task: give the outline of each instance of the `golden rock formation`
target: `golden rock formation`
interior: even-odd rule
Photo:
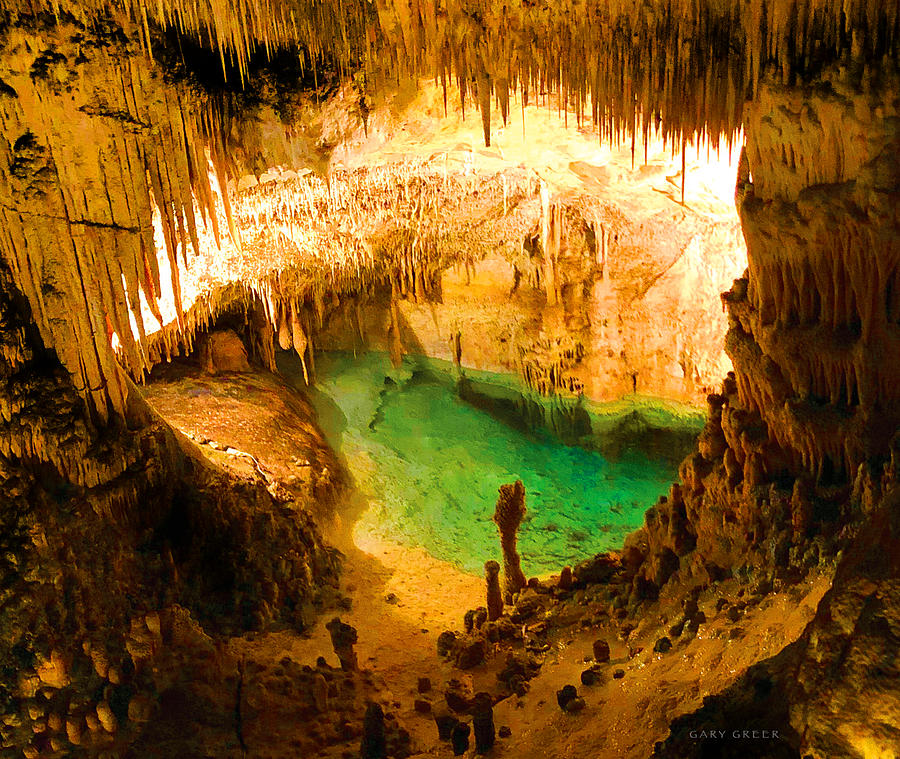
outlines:
[[[521,568],[521,560],[517,550],[517,532],[526,512],[524,484],[518,479],[514,484],[501,485],[493,519],[499,531],[503,558],[505,594],[510,597],[522,590],[526,584],[526,579]]]
[[[736,369],[712,398],[699,450],[682,463],[679,483],[646,514],[644,528],[627,539],[622,555],[632,607],[652,602],[671,579],[711,584],[732,571],[804,567],[845,548],[834,586],[805,634],[760,681],[790,704],[765,701],[795,730],[795,751],[813,756],[897,754],[896,666],[897,560],[872,560],[875,549],[896,554],[896,458],[900,235],[897,53],[900,45],[900,4],[886,0],[599,0],[535,3],[246,0],[0,0],[0,555],[6,583],[0,590],[0,663],[17,681],[0,682],[3,748],[40,756],[44,733],[100,754],[152,736],[154,693],[183,686],[208,695],[224,684],[227,659],[196,621],[229,629],[303,623],[303,603],[335,575],[336,563],[308,516],[253,484],[235,482],[207,464],[148,408],[133,384],[155,362],[191,345],[227,309],[240,309],[252,329],[251,353],[272,368],[275,342],[297,351],[312,382],[318,333],[334,297],[350,304],[362,336],[361,305],[379,286],[390,292],[394,360],[402,355],[400,296],[419,302],[436,295],[437,274],[454,262],[469,267],[472,251],[534,239],[535,269],[551,308],[564,299],[567,210],[534,175],[507,173],[477,184],[466,174],[396,166],[263,183],[234,192],[250,169],[234,157],[258,70],[282,52],[295,57],[318,98],[337,82],[356,89],[356,112],[368,130],[369,99],[408,78],[431,76],[480,109],[484,144],[491,145],[495,101],[505,125],[513,101],[538,102],[636,153],[657,133],[680,159],[683,205],[686,147],[735,146],[742,127],[747,139],[736,191],[750,267],[724,298],[731,324],[726,346]],[[497,507],[509,593],[524,587],[514,536],[524,513],[524,486],[502,488]],[[579,357],[577,343],[549,342],[526,376],[536,388],[580,390],[566,374]],[[249,273],[245,282],[218,281],[184,307],[183,278],[191,256]],[[879,684],[877,714],[859,684],[870,676]],[[597,266],[606,270],[608,235],[601,219]],[[199,58],[217,55],[222,73],[209,79]],[[130,677],[135,706],[111,698]],[[448,236],[444,214],[467,219]],[[149,606],[136,610],[132,591]]]

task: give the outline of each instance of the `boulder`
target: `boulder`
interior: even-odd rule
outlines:
[[[566,710],[568,703],[577,697],[577,690],[575,686],[571,685],[565,685],[564,687],[556,692],[557,702],[561,709]]]
[[[575,581],[580,584],[594,584],[606,582],[611,578],[620,565],[619,560],[615,557],[609,554],[598,554],[592,558],[581,562],[575,566],[573,573]]]
[[[250,370],[246,348],[238,335],[230,329],[212,331],[202,343],[200,349],[201,359],[204,371],[209,374],[217,374],[223,372],[244,372]]]
[[[461,646],[457,653],[456,660],[456,666],[462,669],[469,669],[476,666],[484,661],[486,645],[484,639],[478,638],[474,638]]]
[[[607,641],[603,639],[596,639],[593,644],[593,657],[596,662],[603,663],[610,661],[610,647]]]

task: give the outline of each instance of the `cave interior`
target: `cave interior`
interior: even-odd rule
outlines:
[[[489,756],[508,759],[703,758],[893,759],[900,756],[900,11],[897,0],[439,0],[0,0],[0,754],[12,757],[350,758]]]

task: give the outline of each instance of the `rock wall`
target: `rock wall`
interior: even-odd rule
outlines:
[[[819,475],[841,471],[852,476],[863,461],[886,454],[889,441],[900,420],[895,362],[887,359],[900,349],[900,305],[897,301],[900,270],[900,212],[898,208],[900,131],[897,126],[900,104],[896,75],[888,67],[876,77],[833,73],[814,89],[792,90],[766,85],[747,112],[747,157],[753,183],[743,176],[739,190],[739,209],[750,252],[749,281],[737,283],[728,300],[732,323],[728,346],[735,361],[740,398],[748,409],[760,412],[772,437],[792,456],[795,469],[801,466]]]
[[[725,346],[736,367],[720,395],[710,396],[709,420],[696,454],[681,465],[682,484],[647,515],[646,529],[629,538],[623,559],[635,569],[635,592],[653,588],[676,573],[713,581],[724,567],[757,567],[757,577],[772,572],[783,577],[830,554],[837,563],[834,583],[800,641],[749,671],[738,684],[694,714],[674,722],[671,737],[657,749],[656,756],[701,756],[715,746],[690,737],[691,730],[743,727],[781,730],[798,752],[786,754],[813,758],[891,756],[899,751],[897,688],[891,684],[897,661],[897,431],[900,409],[896,396],[897,315],[895,300],[900,233],[900,122],[897,118],[900,92],[892,63],[876,74],[846,69],[831,71],[819,86],[785,88],[768,82],[746,110],[747,147],[738,181],[737,198],[748,249],[749,271],[724,297],[731,323]]]
[[[737,199],[748,250],[749,270],[723,297],[730,317],[725,347],[736,368],[719,393],[709,397],[710,415],[696,454],[681,465],[681,483],[669,498],[648,513],[647,542],[636,536],[629,549],[665,564],[660,556],[685,555],[685,546],[698,547],[689,561],[727,567],[775,565],[808,554],[807,536],[829,540],[863,508],[871,508],[871,497],[863,504],[851,501],[851,484],[884,462],[899,421],[894,376],[898,325],[893,304],[900,240],[900,182],[897,80],[887,71],[876,81],[834,71],[828,84],[804,89],[766,85],[747,109],[747,147],[738,179]],[[829,158],[819,160],[821,145],[827,146]]]

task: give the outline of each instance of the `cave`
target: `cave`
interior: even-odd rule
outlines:
[[[0,0],[0,749],[8,757],[373,758],[477,756],[523,759],[710,758],[877,759],[900,756],[900,281],[900,5],[894,0],[567,0],[554,3],[375,0]]]

